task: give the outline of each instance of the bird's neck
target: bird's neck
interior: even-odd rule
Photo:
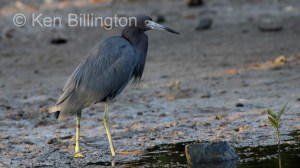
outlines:
[[[143,31],[133,30],[129,28],[124,28],[122,32],[122,37],[126,39],[137,49],[144,49],[148,47],[148,38],[147,36]]]

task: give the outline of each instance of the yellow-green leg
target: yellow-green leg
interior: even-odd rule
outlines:
[[[79,113],[77,113],[76,120],[76,142],[75,151],[74,158],[81,158],[85,157],[80,153],[79,141],[80,137],[80,126],[81,112]]]
[[[109,129],[108,120],[108,115],[107,117],[108,113],[108,103],[105,103],[104,106],[104,111],[103,120],[107,135],[107,136],[109,143],[112,157],[116,156],[115,155],[115,152],[114,147],[112,141],[111,134]]]

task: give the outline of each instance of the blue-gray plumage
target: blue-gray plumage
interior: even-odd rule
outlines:
[[[76,144],[75,157],[83,157],[79,150],[79,124],[82,109],[99,102],[108,102],[114,99],[127,85],[132,80],[136,83],[140,82],[144,69],[148,46],[148,37],[144,32],[148,30],[155,29],[167,30],[167,31],[178,34],[177,32],[171,29],[153,22],[150,17],[143,15],[138,15],[136,18],[137,23],[123,28],[122,36],[109,37],[95,46],[82,61],[69,78],[63,90],[64,92],[57,102],[55,106],[49,108],[49,112],[55,112],[55,116],[60,120],[66,119],[72,115],[77,114]],[[105,108],[104,115],[104,123],[109,139],[112,156],[116,155],[115,154],[112,144],[106,116],[107,108]]]

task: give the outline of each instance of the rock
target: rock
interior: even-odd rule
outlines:
[[[202,143],[186,145],[185,147],[185,151],[188,163],[191,167],[199,167],[199,165],[203,165],[204,164],[208,166],[209,167],[215,167],[232,168],[236,167],[236,163],[239,157],[238,156],[233,148],[231,148],[227,142],[209,142],[205,143]]]
[[[189,7],[200,6],[204,5],[204,4],[203,0],[187,0],[187,4]]]
[[[14,37],[16,30],[17,29],[11,28],[5,28],[2,32],[2,38],[5,39],[10,39]]]
[[[60,37],[55,38],[51,39],[50,43],[53,44],[57,45],[64,44],[67,42],[67,39]]]
[[[221,120],[222,119],[221,116],[217,115],[213,118],[216,120]]]
[[[197,31],[203,30],[207,30],[211,28],[213,21],[211,18],[201,18],[199,21],[199,22],[196,28]]]
[[[258,27],[261,32],[274,32],[281,31],[283,28],[283,26],[281,22],[270,16],[263,16],[258,22]]]
[[[167,97],[167,100],[170,101],[174,101],[178,98],[176,96],[172,95],[171,95]]]
[[[201,96],[202,99],[209,98],[212,96],[210,95],[212,94],[208,93]]]
[[[55,45],[59,45],[67,43],[67,37],[63,34],[61,32],[57,32],[57,34],[56,32],[54,36],[51,40],[50,43]]]
[[[237,102],[236,107],[244,107],[244,104],[240,103],[238,103]]]
[[[155,22],[160,23],[164,23],[166,20],[164,16],[159,14],[159,15],[156,16],[155,21]]]
[[[274,60],[274,64],[277,65],[282,65],[286,63],[286,57],[283,55],[282,55],[278,57]]]
[[[164,113],[161,113],[160,115],[159,113],[159,117],[164,117],[168,116]]]

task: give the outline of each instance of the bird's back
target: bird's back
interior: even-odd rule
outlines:
[[[132,46],[126,39],[118,36],[114,36],[109,38],[98,44],[92,49],[82,61],[69,78],[63,90],[64,92],[57,102],[56,107],[59,112],[59,120],[63,120],[70,116],[79,112],[84,108],[88,106],[99,102],[112,100],[123,90],[131,79],[133,75],[134,68],[138,61]]]

